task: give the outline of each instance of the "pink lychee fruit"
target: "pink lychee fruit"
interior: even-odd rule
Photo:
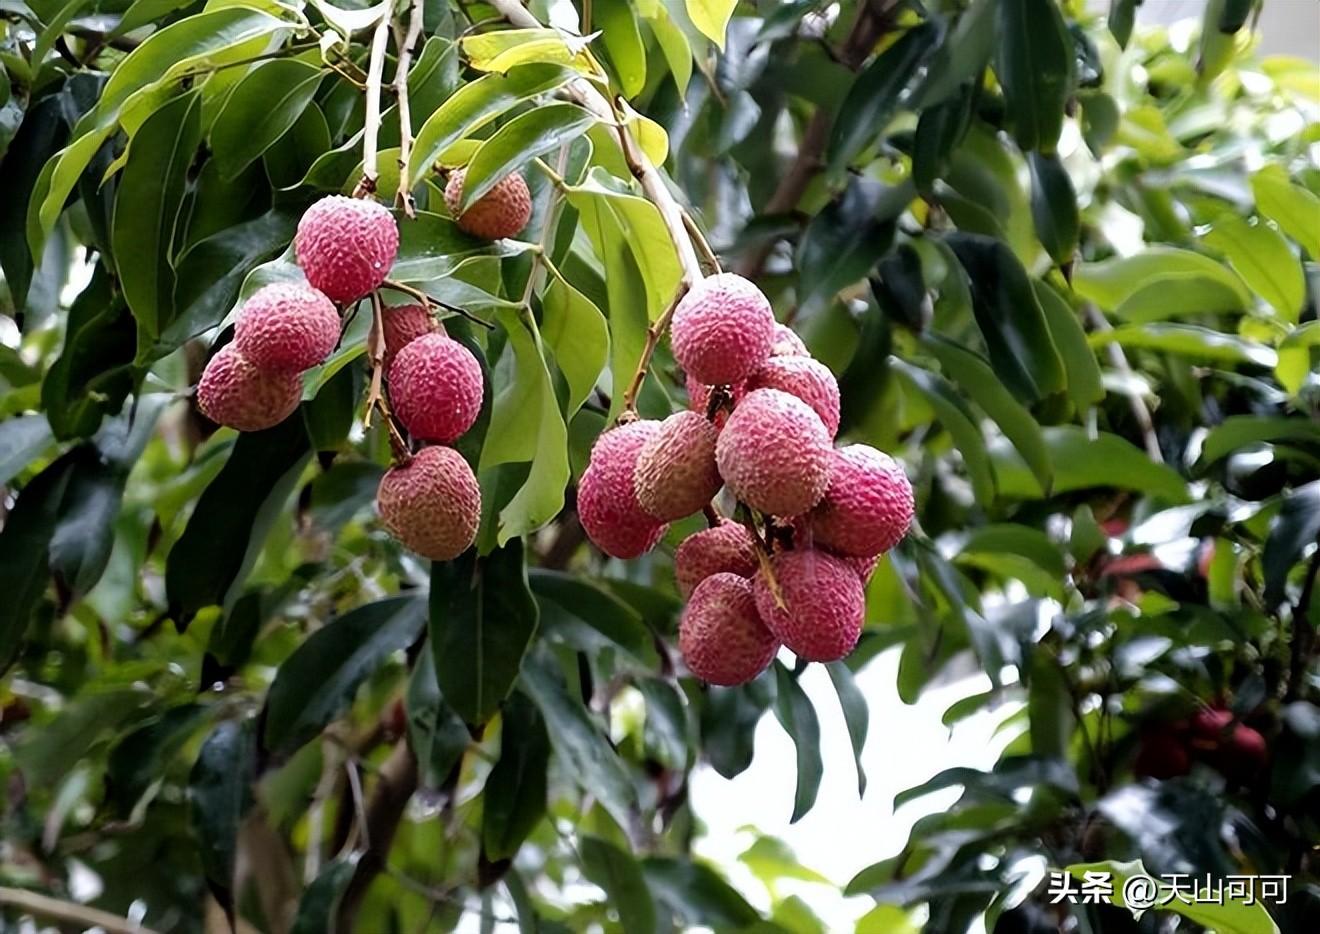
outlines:
[[[298,408],[302,395],[302,379],[296,371],[261,369],[245,358],[234,344],[230,342],[208,361],[197,386],[197,400],[201,412],[213,422],[247,432],[259,431],[280,423]]]
[[[808,349],[800,337],[787,325],[776,323],[774,330],[774,334],[771,352],[771,356],[810,356]]]
[[[755,541],[744,525],[724,518],[718,525],[692,534],[682,541],[675,551],[674,564],[676,582],[681,595],[686,599],[701,581],[716,573],[727,572],[748,578],[758,570]]]
[[[389,210],[375,201],[334,195],[322,199],[311,206],[300,219],[295,238],[295,254],[309,282],[335,302],[344,303],[357,301],[381,285],[388,275],[395,258],[399,243],[399,229]]]
[[[822,421],[808,405],[796,397],[778,389],[761,389],[748,393],[731,415],[717,442],[717,464],[722,477],[737,499],[762,512],[783,517],[796,516],[813,508],[824,495],[829,483],[833,458],[830,437]]]
[[[685,376],[685,385],[689,400],[688,409],[704,416],[708,415],[711,398],[715,387],[708,386],[689,376]],[[731,411],[746,393],[745,382],[741,381],[727,387],[728,401],[716,414],[713,423],[718,431],[722,429]]]
[[[324,294],[303,283],[283,282],[264,286],[252,295],[240,309],[235,326],[234,344],[248,361],[262,369],[301,372],[324,361],[335,348],[340,336],[340,320],[335,306]]]
[[[856,572],[841,559],[815,549],[802,549],[779,553],[770,563],[774,579],[773,587],[764,573],[759,573],[752,583],[756,604],[762,620],[775,636],[801,658],[811,661],[827,662],[843,658],[855,647],[864,624],[865,602],[862,583]]]
[[[704,279],[694,285],[678,304],[670,324],[674,356],[686,374],[707,385],[730,385],[746,378],[764,362],[769,355],[774,335],[775,320],[769,302],[759,288],[747,279],[732,273],[721,273]]]
[[[667,529],[667,524],[655,519],[643,509],[636,496],[634,478],[638,458],[645,443],[659,431],[660,423],[652,420],[641,420],[612,429],[600,436],[593,447],[588,466],[579,483],[577,501],[579,519],[590,540],[606,554],[622,559],[635,558],[653,548]]]
[[[431,333],[445,334],[443,326],[437,322],[427,308],[418,303],[383,308],[381,317],[385,346],[383,364],[386,373],[398,352],[413,340]],[[376,330],[374,321],[369,334],[367,346],[369,351],[375,346]]]
[[[883,557],[880,553],[869,557],[841,557],[841,560],[855,571],[864,586],[868,584],[875,571]]]
[[[733,573],[717,573],[704,579],[693,592],[681,616],[679,626],[679,646],[688,668],[703,681],[720,686],[733,686],[752,680],[769,666],[778,648],[778,642],[759,617],[751,582]]]
[[[460,214],[465,174],[465,170],[457,170],[450,175],[444,194],[446,205],[461,230],[479,238],[490,240],[514,237],[526,226],[530,218],[532,205],[528,187],[521,174],[515,172],[504,177]]]
[[[398,352],[389,370],[389,397],[395,414],[415,439],[448,443],[455,440],[470,428],[480,413],[483,395],[482,371],[479,362],[463,345],[443,334],[433,333],[414,339]]]
[[[808,404],[818,414],[832,439],[837,433],[840,420],[840,395],[837,381],[829,368],[808,356],[777,356],[769,359],[749,377],[746,384],[748,391],[764,388],[778,389],[795,396]]]
[[[676,520],[700,511],[718,492],[722,483],[715,461],[717,430],[702,414],[682,410],[661,421],[659,428],[643,447],[638,457],[634,477],[637,500],[648,514],[661,521]]]
[[[392,467],[381,479],[377,494],[377,503],[383,524],[392,535],[410,550],[428,559],[439,561],[451,560],[467,550],[475,540],[481,514],[481,492],[473,471],[465,459],[454,449],[437,445],[422,448],[405,463]]]
[[[914,512],[913,491],[901,465],[889,456],[867,445],[855,444],[835,450],[829,489],[811,516],[811,527],[815,542],[843,555],[870,557],[884,552],[895,546],[908,531]]]

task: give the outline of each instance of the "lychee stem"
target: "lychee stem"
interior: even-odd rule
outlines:
[[[366,197],[375,191],[379,175],[377,162],[379,129],[381,112],[380,105],[382,79],[390,26],[390,18],[387,10],[381,16],[375,27],[370,52],[366,91],[366,109],[364,121],[363,174],[354,191],[354,197]]]
[[[723,270],[718,256],[714,251],[703,233],[690,213],[684,209],[682,215],[684,225],[697,247],[698,251],[713,274],[720,274]]]
[[[684,279],[679,284],[674,296],[666,310],[648,327],[645,345],[635,371],[623,398],[623,413],[631,413],[631,417],[636,418],[636,400],[649,369],[650,362],[661,338],[667,330],[676,308],[690,287],[690,283]]]
[[[442,301],[431,296],[422,290],[395,280],[386,279],[382,282],[382,287],[401,292],[414,298],[425,306],[429,312],[431,306],[438,306],[461,316],[489,330],[493,330],[494,325],[460,307]]]
[[[382,399],[381,388],[386,346],[383,319],[383,304],[378,291],[373,291],[370,296],[373,312],[373,326],[368,351],[372,367],[371,381],[365,405],[363,420],[364,428],[371,428],[372,414],[376,406]]]
[[[396,25],[395,38],[398,49],[398,60],[394,81],[400,121],[400,148],[398,160],[400,180],[396,196],[396,206],[402,209],[408,218],[415,218],[415,204],[411,191],[411,170],[410,166],[413,138],[408,91],[408,81],[412,50],[420,36],[423,23],[423,13],[421,0],[411,0],[408,25],[406,37]]]

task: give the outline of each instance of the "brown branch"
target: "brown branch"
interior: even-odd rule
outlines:
[[[421,34],[423,23],[423,5],[421,0],[411,0],[408,26],[406,36],[396,29],[396,41],[398,45],[398,60],[394,83],[400,122],[400,150],[398,160],[400,180],[396,196],[396,206],[402,209],[409,218],[415,217],[415,204],[411,192],[411,150],[413,139],[408,91],[408,81],[412,50]]]
[[[405,737],[398,741],[379,771],[375,785],[365,807],[365,836],[368,840],[340,905],[337,931],[355,931],[354,920],[364,898],[375,879],[385,868],[394,837],[408,803],[418,786],[419,772],[417,760]]]
[[[7,905],[38,918],[45,918],[66,924],[75,924],[82,928],[99,927],[112,934],[157,934],[154,930],[108,912],[23,889],[0,886],[0,905]]]
[[[378,178],[378,138],[381,116],[381,93],[384,65],[390,28],[390,17],[387,13],[382,15],[375,28],[371,45],[366,87],[366,110],[364,120],[363,153],[363,173],[353,192],[354,197],[368,197],[376,191]]]
[[[645,345],[636,369],[623,397],[623,409],[620,415],[620,421],[630,421],[636,418],[636,400],[648,372],[651,360],[661,338],[667,330],[677,306],[688,290],[690,284],[686,279],[681,281],[674,296],[666,310],[648,327]]]

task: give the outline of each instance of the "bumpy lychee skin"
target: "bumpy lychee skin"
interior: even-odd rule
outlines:
[[[808,405],[796,397],[777,389],[760,389],[749,393],[732,413],[717,442],[717,464],[724,481],[739,500],[760,511],[782,517],[791,517],[807,512],[821,500],[829,484],[833,460],[830,437],[822,421]]]
[[[339,340],[340,320],[335,306],[323,293],[303,283],[273,283],[260,289],[245,302],[236,319],[234,344],[246,359],[260,368],[299,372],[321,363],[334,349]]]
[[[865,604],[862,584],[857,573],[840,559],[815,549],[785,551],[771,560],[771,567],[783,604],[781,609],[764,573],[758,574],[752,584],[757,607],[762,620],[775,636],[801,658],[811,661],[828,662],[843,658],[855,647],[864,624]]]
[[[389,369],[389,396],[394,412],[415,439],[445,443],[454,441],[470,428],[478,416],[482,405],[483,386],[481,368],[475,357],[458,342],[440,333],[433,333],[414,339],[400,350]]]
[[[468,462],[454,449],[438,445],[423,448],[406,463],[392,468],[382,477],[377,494],[377,504],[383,523],[390,533],[406,547],[425,558],[438,561],[452,560],[469,548],[475,539],[480,519],[481,505],[480,488]]]
[[[722,482],[715,461],[717,429],[702,415],[689,410],[672,414],[662,422],[659,429],[642,448],[637,461],[634,478],[637,499],[647,513],[660,521],[670,521],[693,514],[707,505],[720,489]]]
[[[295,251],[298,261],[310,283],[334,301],[344,303],[360,299],[379,286],[387,276],[396,256],[399,240],[398,227],[389,210],[375,201],[334,195],[324,198],[312,205],[300,220],[295,238]]]
[[[531,200],[528,186],[520,174],[514,173],[504,177],[460,214],[465,170],[457,170],[451,174],[445,188],[445,203],[460,229],[474,236],[489,240],[514,237],[528,224],[531,212]]]
[[[680,618],[679,631],[679,646],[688,668],[701,680],[715,685],[733,686],[752,680],[769,666],[778,648],[778,642],[759,617],[751,583],[747,579],[731,573],[718,573],[704,579],[693,592]]]
[[[670,324],[674,356],[686,374],[706,385],[725,385],[737,383],[747,377],[763,363],[769,355],[774,335],[775,320],[769,303],[764,294],[749,280],[732,273],[721,273],[704,279],[694,285],[678,304]]]
[[[901,465],[887,455],[867,445],[855,444],[838,449],[834,454],[834,463],[828,492],[810,517],[815,542],[841,554],[859,557],[869,557],[883,553],[898,543],[908,531],[914,512],[913,491]]]
[[[832,439],[837,433],[840,420],[840,395],[837,381],[828,367],[807,356],[795,355],[772,357],[747,379],[748,391],[763,388],[779,389],[797,397],[808,404],[818,414]]]
[[[810,356],[808,349],[800,337],[790,328],[786,325],[777,323],[775,327],[771,351],[771,356]]]
[[[870,557],[841,557],[841,560],[856,572],[864,587],[868,584],[883,556],[877,554]]]
[[[444,327],[436,321],[428,309],[418,303],[383,308],[382,318],[385,346],[383,363],[386,373],[398,352],[413,340],[431,333],[445,334]],[[376,336],[375,322],[373,322],[368,339],[368,350],[374,347]]]
[[[710,402],[714,387],[706,385],[690,376],[685,376],[685,385],[689,401],[688,409],[704,416],[708,414]],[[746,393],[746,383],[741,381],[728,387],[729,402],[718,411],[713,422],[717,430],[722,429],[731,411]]]
[[[600,435],[593,448],[588,468],[582,475],[578,489],[577,504],[579,519],[592,542],[606,554],[623,559],[635,558],[653,548],[668,527],[648,514],[637,501],[634,480],[637,461],[643,447],[659,430],[659,421],[643,420],[615,428]]]
[[[743,524],[724,519],[717,526],[694,533],[680,543],[674,554],[674,567],[677,586],[682,596],[686,599],[704,579],[718,573],[726,572],[749,578],[758,570],[755,541]]]
[[[232,342],[216,353],[206,365],[197,387],[197,400],[202,413],[213,422],[247,432],[259,431],[280,423],[297,409],[302,397],[302,382],[298,372],[260,369],[244,357]]]

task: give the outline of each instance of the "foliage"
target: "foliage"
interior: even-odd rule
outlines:
[[[0,770],[6,778],[4,883],[69,899],[75,873],[100,877],[94,906],[164,931],[221,930],[224,913],[264,930],[449,930],[462,915],[517,919],[523,930],[825,929],[804,899],[778,892],[779,878],[822,881],[766,837],[754,849],[766,891],[742,894],[692,851],[702,826],[686,795],[692,769],[736,775],[751,762],[754,726],[771,711],[797,744],[796,818],[815,804],[823,763],[813,705],[784,663],[743,689],[706,689],[675,669],[672,546],[694,523],[676,525],[658,552],[625,566],[590,551],[571,513],[573,477],[647,363],[638,409],[658,417],[685,403],[664,343],[650,360],[648,335],[709,240],[724,263],[758,281],[843,387],[843,434],[900,455],[918,491],[919,530],[884,560],[868,588],[868,626],[859,652],[830,668],[856,749],[884,739],[851,675],[883,651],[897,652],[904,700],[975,668],[987,688],[949,708],[947,722],[992,709],[1011,739],[995,769],[943,772],[898,800],[959,786],[956,804],[917,823],[903,852],[861,870],[845,889],[876,900],[859,930],[1053,931],[1069,910],[1081,931],[1156,930],[1118,909],[1046,904],[1045,868],[1140,859],[1153,872],[1295,874],[1288,904],[1269,907],[1281,931],[1315,930],[1320,901],[1313,843],[1320,835],[1320,593],[1319,170],[1315,163],[1320,78],[1311,64],[1253,57],[1249,2],[1210,3],[1200,30],[1134,30],[1132,0],[1115,0],[1107,18],[1072,0],[534,2],[529,15],[510,0],[369,7],[261,0],[13,0],[0,7],[0,261],[7,293],[0,351],[0,482],[7,484],[0,544]],[[445,321],[487,366],[489,406],[460,447],[478,469],[486,507],[476,552],[426,567],[382,532],[371,506],[390,438],[360,418],[371,369],[361,350],[370,314],[354,317],[340,352],[306,375],[301,414],[266,432],[238,437],[201,419],[189,397],[208,350],[226,342],[236,304],[265,283],[298,275],[289,246],[298,215],[324,193],[353,190],[365,175],[398,210],[402,240],[393,278],[495,326]],[[1203,756],[1167,781],[1134,775],[1134,756],[1213,702],[1265,737],[1269,756],[1254,769]],[[514,169],[527,174],[535,210],[523,239],[483,243],[460,232],[444,210],[442,171],[469,164],[468,197]]]

